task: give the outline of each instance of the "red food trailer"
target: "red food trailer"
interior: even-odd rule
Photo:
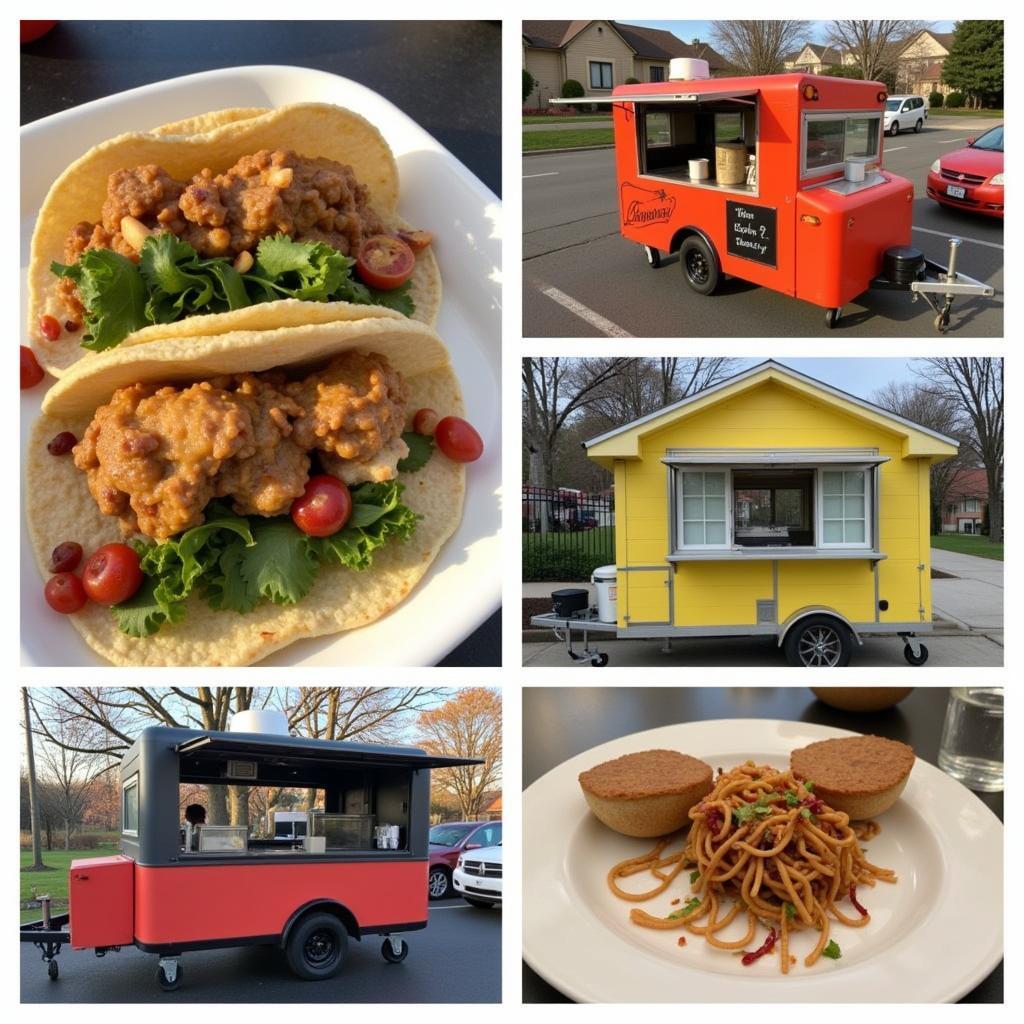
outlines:
[[[671,61],[669,81],[618,86],[611,93],[621,234],[644,247],[649,264],[658,269],[664,254],[678,253],[685,283],[700,295],[711,295],[727,274],[825,308],[827,327],[835,328],[845,304],[871,288],[908,291],[913,299],[924,298],[935,312],[935,328],[946,331],[954,298],[966,295],[993,296],[993,288],[964,275],[956,267],[960,239],[950,238],[948,266],[935,264],[910,244],[914,184],[882,168],[886,87],[877,82],[795,74],[710,79],[705,61],[684,58]],[[551,101],[557,103],[609,102],[608,95]]]
[[[36,944],[53,980],[58,976],[56,956],[65,942],[75,949],[93,949],[98,957],[128,944],[158,955],[157,981],[166,991],[179,987],[183,973],[179,958],[185,951],[259,944],[280,946],[293,973],[306,980],[330,979],[343,967],[348,940],[383,935],[382,956],[394,964],[405,959],[409,946],[398,934],[427,927],[430,769],[480,763],[471,759],[435,757],[417,748],[316,740],[284,734],[152,727],[142,732],[121,763],[121,831],[119,855],[72,861],[69,878],[69,913],[51,917],[44,906],[44,920],[21,926],[21,940]],[[252,835],[249,826],[181,822],[183,794],[223,791],[230,786],[307,792],[308,832],[289,841]]]

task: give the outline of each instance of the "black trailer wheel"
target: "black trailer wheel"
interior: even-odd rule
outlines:
[[[683,242],[679,251],[680,265],[686,282],[692,290],[702,295],[711,295],[716,291],[721,277],[717,256],[705,240],[698,235],[690,235]]]
[[[51,981],[57,980],[59,976],[59,968],[57,960],[55,959],[48,962],[48,976]]]
[[[607,665],[609,661],[609,657],[607,653],[601,653],[592,658],[591,663],[593,667],[603,667]]]
[[[785,637],[784,652],[790,665],[801,667],[842,667],[849,664],[852,654],[853,637],[849,628],[839,619],[826,615],[814,615],[802,620],[792,627]]]
[[[165,972],[163,966],[158,966],[156,974],[158,984],[163,991],[173,991],[179,988],[182,982],[183,976],[183,967],[178,963],[175,975],[174,980],[170,981]]]
[[[918,119],[915,124],[914,131],[916,133],[920,133],[922,129],[923,125],[922,119]]]
[[[836,328],[841,317],[842,313],[841,307],[834,307],[826,310],[825,317],[825,321],[827,329],[831,330]]]
[[[428,894],[430,900],[439,900],[449,897],[452,886],[451,874],[447,869],[441,866],[435,866],[430,869],[428,876]]]
[[[482,909],[491,909],[494,905],[494,901],[485,900],[473,897],[465,896],[465,901],[474,907]]]
[[[650,246],[645,245],[643,246],[648,264],[653,269],[659,269],[662,265],[662,260],[660,250]]]
[[[923,665],[927,662],[929,655],[928,648],[923,644],[919,644],[919,654],[915,654],[909,644],[904,646],[904,656],[906,661],[912,666],[918,667]]]
[[[390,963],[401,963],[407,957],[409,950],[409,946],[405,940],[400,940],[400,951],[397,955],[393,949],[389,939],[385,939],[381,950],[383,958]]]
[[[896,137],[899,133],[899,126],[898,122],[894,120],[891,125],[889,131],[890,136]]]
[[[341,921],[332,914],[320,912],[311,914],[298,922],[290,932],[285,951],[286,961],[295,975],[304,980],[326,980],[336,975],[343,966],[347,951],[348,933]]]

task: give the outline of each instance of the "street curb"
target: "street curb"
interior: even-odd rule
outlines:
[[[614,149],[614,144],[574,147],[554,149],[544,149],[528,151],[523,151],[522,155],[525,157],[588,151],[610,149]]]

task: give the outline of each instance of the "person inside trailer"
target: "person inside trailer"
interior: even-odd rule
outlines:
[[[183,832],[182,844],[185,849],[192,851],[197,851],[199,847],[199,826],[206,824],[206,809],[202,804],[194,803],[187,806],[185,810],[185,816],[186,826]]]

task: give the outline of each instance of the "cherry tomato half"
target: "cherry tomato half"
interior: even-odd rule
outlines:
[[[41,333],[49,341],[55,341],[59,339],[61,332],[61,326],[59,321],[53,315],[45,314],[40,317],[39,325]]]
[[[434,434],[436,444],[447,457],[458,462],[474,462],[483,454],[483,442],[476,430],[464,419],[453,416],[446,416],[437,423]]]
[[[291,516],[296,526],[307,535],[318,537],[330,536],[339,531],[347,522],[351,514],[352,500],[348,487],[341,481],[329,475],[318,475],[310,478],[302,495],[292,503]]]
[[[50,577],[44,588],[44,595],[47,602],[54,611],[64,614],[70,614],[78,611],[86,604],[87,596],[82,581],[78,576],[71,572],[62,572]]]
[[[386,235],[375,235],[365,240],[360,247],[357,258],[356,267],[360,279],[368,286],[382,290],[392,290],[404,284],[412,274],[415,266],[415,256],[410,246],[400,239]]]
[[[135,595],[142,583],[143,575],[136,552],[128,545],[121,543],[104,544],[89,556],[82,569],[83,584],[88,597],[100,605],[110,606],[124,601]]]
[[[416,413],[413,419],[413,429],[416,433],[427,436],[433,436],[439,419],[438,415],[433,409],[427,408],[421,408]]]
[[[33,387],[43,379],[44,372],[31,349],[26,346],[20,346],[20,385],[22,390]]]

